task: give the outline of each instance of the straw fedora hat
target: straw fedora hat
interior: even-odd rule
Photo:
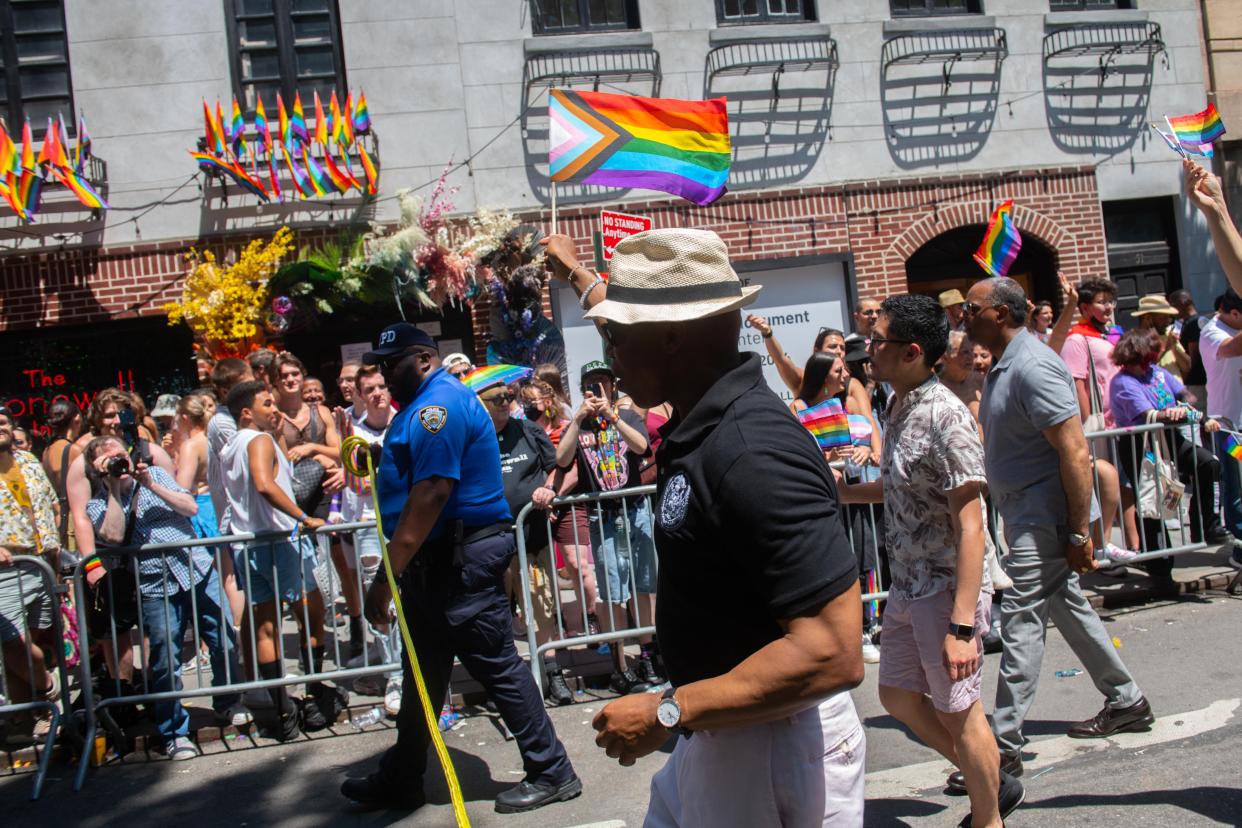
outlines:
[[[708,230],[672,228],[646,231],[624,238],[615,247],[605,299],[590,309],[585,316],[625,324],[690,321],[739,309],[754,301],[760,286],[743,286],[730,264],[725,244],[717,234]]]
[[[941,292],[938,296],[938,301],[941,306],[945,308],[962,304],[966,301],[959,289],[951,289]]]
[[[1171,306],[1163,294],[1150,294],[1140,298],[1137,309],[1130,314],[1136,317],[1147,315],[1159,315],[1176,316],[1180,315],[1178,310]]]

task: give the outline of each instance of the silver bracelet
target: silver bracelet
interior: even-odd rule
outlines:
[[[588,285],[584,290],[579,298],[580,307],[585,311],[587,308],[587,301],[590,294],[597,286],[605,282],[605,279],[601,276],[597,274],[595,280]]]

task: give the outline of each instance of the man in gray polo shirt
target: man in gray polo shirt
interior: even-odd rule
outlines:
[[[1089,529],[1091,467],[1072,379],[1060,358],[1024,328],[1028,300],[1020,285],[1009,278],[979,281],[969,291],[965,308],[969,337],[993,353],[993,365],[985,379],[979,417],[985,436],[985,468],[990,492],[1003,520],[1010,553],[1005,567],[1014,584],[1002,598],[1003,650],[993,724],[1001,754],[1002,770],[1016,776],[1021,774],[1022,724],[1037,689],[1048,620],[1053,620],[1108,703],[1094,718],[1070,726],[1069,737],[1098,738],[1149,727],[1155,721],[1149,706],[1118,654],[1101,622],[1081,592],[1078,575],[1096,569]]]

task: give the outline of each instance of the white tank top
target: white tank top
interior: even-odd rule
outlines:
[[[257,533],[269,531],[292,532],[298,525],[294,518],[275,508],[255,487],[248,457],[248,445],[256,438],[272,440],[274,453],[277,459],[276,482],[290,499],[294,500],[291,481],[291,464],[270,435],[252,428],[240,429],[221,454],[226,478],[224,483],[230,509],[232,531],[238,533]]]

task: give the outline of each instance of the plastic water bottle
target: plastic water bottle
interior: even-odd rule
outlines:
[[[371,725],[379,723],[385,716],[385,712],[380,706],[375,706],[351,718],[351,724],[360,731]]]

